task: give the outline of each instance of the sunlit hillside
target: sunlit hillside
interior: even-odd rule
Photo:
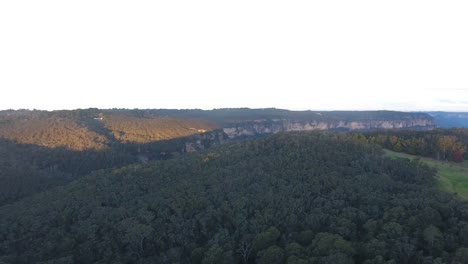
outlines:
[[[88,109],[84,110],[47,112],[43,111],[30,111],[4,112],[0,114],[0,138],[11,140],[18,143],[29,144],[51,148],[56,148],[60,147],[76,151],[91,150],[101,150],[116,142],[123,143],[148,143],[163,140],[185,137],[210,131],[216,128],[214,124],[205,120],[176,117],[171,117],[155,114],[146,115],[141,111],[122,111]]]
[[[0,138],[8,139],[19,143],[28,144],[32,144],[45,147],[54,148],[61,147],[74,150],[97,149],[104,149],[108,143],[108,139],[104,136],[91,130],[87,127],[78,123],[71,119],[66,118],[46,117],[26,117],[5,118],[0,125]]]
[[[184,137],[213,130],[216,126],[206,121],[201,121],[163,116],[145,117],[137,117],[119,114],[111,114],[107,115],[102,115],[101,121],[104,125],[112,134],[115,139],[124,143],[147,143],[155,141]]]

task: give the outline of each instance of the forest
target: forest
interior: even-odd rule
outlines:
[[[216,134],[210,134],[216,128],[211,122],[200,120],[148,115],[141,111],[124,110],[111,110],[86,109],[70,111],[0,111],[0,205],[18,200],[22,198],[48,189],[57,186],[66,184],[95,170],[116,167],[151,160],[167,159],[181,154],[186,151],[186,143],[199,142],[197,146],[203,148],[212,144],[216,144],[223,138],[216,138]],[[201,132],[209,132],[205,136]]]
[[[352,112],[338,111],[321,113],[310,111],[291,111],[271,108],[267,109],[217,109],[209,111],[197,110],[181,110],[149,109],[145,110],[113,109],[98,109],[92,108],[60,111],[16,110],[0,111],[0,183],[0,205],[13,202],[56,186],[67,184],[95,170],[117,167],[135,163],[172,158],[184,153],[223,143],[226,139],[221,128],[225,124],[244,122],[261,119],[270,120],[287,118],[293,120],[352,120],[426,118],[424,114],[406,113],[387,111],[374,111]]]
[[[50,148],[29,144],[20,144],[10,140],[0,139],[0,206],[6,203],[14,202],[23,198],[56,186],[67,184],[96,170],[117,167],[135,163],[145,163],[152,160],[163,160],[176,157],[186,152],[187,145],[202,149],[219,143],[222,139],[216,133],[202,136],[198,135],[168,140],[162,140],[143,144],[137,143],[115,143],[103,150],[90,150],[76,151],[61,147],[57,148]]]
[[[354,140],[346,133],[290,132],[248,141],[231,143],[171,159],[96,171],[73,182],[0,207],[0,263],[270,263],[468,263],[468,204],[434,187],[435,170],[416,160],[386,158],[378,145]]]
[[[154,110],[101,109],[85,109],[70,111],[0,111],[0,263],[130,263],[313,263],[468,263],[468,204],[455,195],[438,187],[435,169],[418,159],[392,158],[385,155],[383,149],[435,159],[449,163],[467,160],[468,129],[403,130],[371,130],[323,132],[289,132],[273,135],[263,134],[231,140],[223,132],[222,125],[262,120],[364,120],[424,118],[428,116],[387,111],[359,112],[337,112],[289,111],[278,109]]]
[[[362,133],[351,133],[353,139],[379,145],[385,148],[398,152],[402,152],[414,155],[433,158],[434,159],[458,162],[462,162],[468,158],[467,146],[468,144],[468,129],[453,128],[451,129],[438,129],[427,131],[401,130],[381,130]]]
[[[0,111],[0,138],[6,139],[23,144],[32,144],[52,148],[64,148],[76,151],[91,150],[102,150],[110,148],[114,143],[148,143],[156,141],[185,137],[197,134],[201,131],[211,131],[217,128],[214,123],[204,120],[174,117],[163,115],[156,115],[140,110],[112,110],[85,109],[69,111],[14,111],[10,112]]]

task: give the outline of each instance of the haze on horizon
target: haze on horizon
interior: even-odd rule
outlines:
[[[387,2],[366,0],[362,1],[237,1],[233,2],[215,1],[95,1],[87,0],[75,2],[52,0],[39,1],[0,1],[0,109],[36,108],[45,110],[87,108],[202,108],[250,107],[255,108],[272,107],[296,110],[380,110],[427,111],[431,110],[468,111],[468,28],[468,3],[464,1],[418,1],[399,0]]]

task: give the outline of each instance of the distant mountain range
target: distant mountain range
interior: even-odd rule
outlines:
[[[459,127],[463,128],[467,128],[468,126],[468,112],[425,112],[434,118],[434,120],[438,127],[447,128]]]

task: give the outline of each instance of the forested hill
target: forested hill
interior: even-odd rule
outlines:
[[[62,185],[87,174],[94,170],[102,169],[155,159],[166,159],[183,153],[214,144],[219,144],[223,139],[224,135],[212,130],[216,128],[210,121],[146,114],[141,111],[121,110],[108,110],[89,109],[69,111],[0,111],[0,205],[18,200],[22,198],[58,185]]]
[[[20,143],[37,145],[52,148],[62,147],[72,150],[85,150],[89,149],[100,150],[104,149],[115,143],[148,143],[163,140],[185,137],[213,130],[217,128],[211,121],[154,114],[136,110],[109,110],[87,109],[85,110],[61,111],[4,111],[0,112],[0,138],[8,139]]]
[[[468,205],[434,188],[434,171],[416,160],[386,159],[378,146],[360,143],[344,134],[326,134],[314,132],[289,132],[250,141],[229,144],[169,160],[95,172],[68,185],[56,188],[12,204],[0,207],[0,263],[204,263],[283,263],[338,264],[367,263],[465,263],[468,258]]]

